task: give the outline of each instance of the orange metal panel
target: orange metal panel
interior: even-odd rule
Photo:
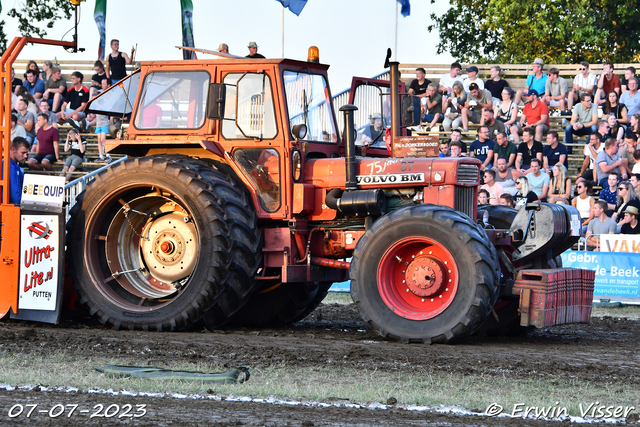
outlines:
[[[20,208],[13,205],[0,205],[0,232],[2,239],[0,242],[0,276],[4,284],[0,288],[0,317],[6,315],[10,307],[15,314],[17,311],[17,301],[19,281],[20,215]]]
[[[314,209],[314,186],[309,184],[298,183],[294,183],[293,188],[293,213],[296,214],[312,212]]]

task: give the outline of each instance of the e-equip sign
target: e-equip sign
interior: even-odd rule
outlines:
[[[64,188],[65,184],[64,177],[29,174],[25,174],[24,183],[22,189],[21,208],[29,210],[47,211],[56,212],[61,212],[64,199]]]

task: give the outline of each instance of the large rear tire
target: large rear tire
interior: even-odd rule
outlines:
[[[150,330],[181,330],[203,321],[213,327],[222,325],[247,302],[254,288],[254,277],[261,259],[261,233],[257,226],[257,217],[248,194],[229,177],[218,171],[212,163],[183,156],[153,156],[123,161],[110,167],[89,184],[73,210],[69,238],[75,283],[81,299],[102,322],[118,328]]]
[[[357,244],[352,260],[350,271],[352,297],[365,321],[381,336],[406,342],[443,343],[469,335],[479,328],[488,316],[497,297],[500,271],[496,251],[481,228],[477,227],[467,216],[447,207],[426,204],[399,209],[377,220]]]

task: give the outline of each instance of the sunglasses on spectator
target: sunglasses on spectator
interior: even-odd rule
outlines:
[[[579,68],[580,71],[586,70],[586,68]]]
[[[628,189],[623,186],[616,188],[619,190],[626,190]]]
[[[521,184],[521,181],[516,181],[516,185],[519,184]]]
[[[577,185],[576,187],[577,189],[581,188],[585,188],[585,187],[581,185]]]

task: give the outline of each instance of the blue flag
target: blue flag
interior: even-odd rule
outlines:
[[[398,1],[401,5],[401,14],[405,17],[410,15],[410,4],[409,0],[398,0]]]
[[[281,3],[285,8],[289,8],[290,11],[298,16],[299,16],[302,10],[305,6],[307,2],[307,0],[275,0]]]

